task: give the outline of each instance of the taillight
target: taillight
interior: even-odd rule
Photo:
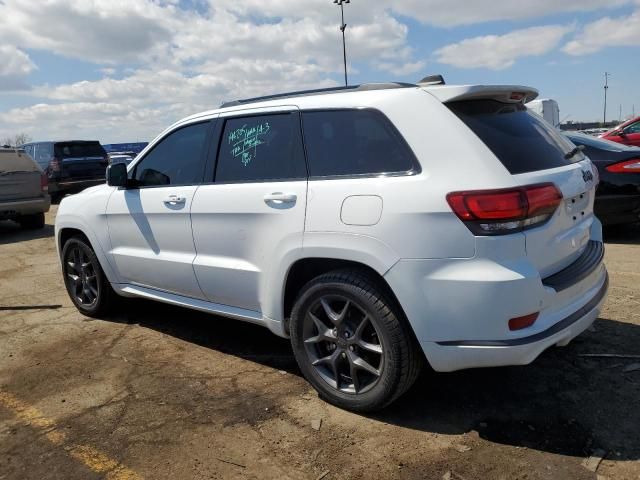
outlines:
[[[606,167],[606,171],[613,173],[640,173],[640,157],[635,159],[629,160],[613,164]]]
[[[42,173],[41,178],[41,191],[44,192],[48,192],[48,179],[46,175]]]
[[[49,163],[48,167],[48,171],[51,172],[60,172],[61,168],[61,165],[60,160],[54,157]]]
[[[550,219],[562,200],[562,194],[554,184],[548,183],[508,189],[455,192],[447,194],[447,200],[454,212],[468,227],[475,235],[498,235],[512,233],[543,224]]]

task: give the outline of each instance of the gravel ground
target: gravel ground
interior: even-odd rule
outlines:
[[[631,227],[608,234],[606,259],[611,279],[610,294],[600,320],[567,347],[550,349],[530,366],[476,370],[447,374],[425,372],[411,391],[384,412],[366,416],[344,412],[323,402],[300,376],[288,343],[262,328],[204,314],[141,301],[127,302],[127,311],[106,321],[89,320],[76,312],[64,291],[53,241],[54,206],[43,231],[23,232],[10,222],[0,222],[0,479],[203,479],[207,478],[350,479],[640,479],[640,367],[640,358],[590,357],[583,354],[640,355],[640,229]]]

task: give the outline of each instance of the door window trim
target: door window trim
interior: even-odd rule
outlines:
[[[139,164],[147,158],[156,148],[160,144],[169,136],[185,128],[203,124],[208,124],[203,147],[201,154],[201,159],[203,166],[199,181],[194,183],[186,183],[163,185],[134,185],[126,187],[119,187],[118,190],[135,190],[157,188],[169,188],[174,187],[197,186],[202,185],[205,179],[205,174],[207,166],[207,160],[211,142],[211,136],[217,122],[218,117],[195,121],[191,123],[181,124],[174,129],[169,131],[156,141],[153,144],[150,149],[146,151],[144,155],[135,159],[135,163],[133,163],[128,171],[128,176],[130,180],[135,176],[136,170]]]
[[[337,107],[333,108],[310,108],[300,110],[300,115],[303,143],[305,151],[305,156],[307,160],[307,171],[310,172],[307,147],[304,134],[304,123],[303,118],[305,112],[325,112],[348,111],[370,111],[381,118],[386,122],[403,146],[410,154],[411,169],[405,171],[355,174],[333,175],[309,175],[309,181],[330,180],[355,179],[378,178],[392,177],[415,176],[422,173],[422,169],[417,157],[407,141],[391,120],[379,109],[372,107]]]

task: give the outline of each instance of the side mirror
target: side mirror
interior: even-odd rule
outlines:
[[[626,137],[626,132],[622,129],[618,131],[617,130],[617,135],[621,137]]]
[[[108,166],[106,172],[107,183],[109,186],[122,187],[126,187],[128,183],[127,169],[125,163],[116,163]]]

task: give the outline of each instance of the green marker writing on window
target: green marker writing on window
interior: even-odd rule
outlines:
[[[245,125],[232,131],[228,135],[228,143],[231,147],[230,153],[235,158],[239,158],[244,166],[248,166],[251,161],[257,156],[258,146],[264,143],[262,139],[270,130],[270,126],[269,122],[265,122],[252,127]]]

